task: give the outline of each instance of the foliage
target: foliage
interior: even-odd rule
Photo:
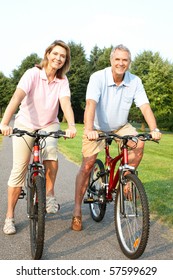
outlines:
[[[136,57],[132,63],[131,68],[131,72],[137,75],[141,78],[148,97],[150,101],[151,107],[156,117],[159,127],[167,129],[172,130],[172,126],[171,126],[173,110],[172,111],[173,105],[173,65],[168,62],[167,60],[165,61],[159,56],[159,52],[154,54],[150,51],[145,51]],[[134,106],[133,106],[130,114],[130,118],[139,121],[143,122],[144,121],[138,109],[138,112]]]
[[[79,123],[83,123],[83,116],[85,105],[85,97],[86,89],[89,78],[89,66],[85,53],[83,46],[80,44],[74,44],[76,43],[70,41],[69,46],[71,50],[71,66],[70,70],[67,75],[69,80],[71,92],[72,92],[72,106],[74,111],[75,117],[75,121]]]
[[[37,54],[34,53],[28,56],[23,60],[21,64],[18,68],[19,69],[15,69],[12,71],[12,75],[11,78],[13,82],[14,88],[14,90],[17,85],[21,77],[27,69],[34,67],[36,63],[37,64],[40,63],[41,59],[42,58],[39,58]]]
[[[157,120],[158,125],[161,129],[173,131],[173,64],[163,60],[160,56],[158,52],[154,53],[150,51],[144,51],[136,56],[131,64],[130,71],[141,78],[152,108]],[[85,103],[86,90],[90,75],[94,72],[109,66],[110,64],[110,54],[112,47],[100,49],[97,45],[94,46],[90,54],[89,59],[86,58],[84,47],[80,44],[75,44],[72,40],[69,44],[71,51],[71,68],[67,75],[69,80],[72,96],[72,105],[74,110],[76,122],[83,123],[83,118]],[[11,78],[7,78],[0,72],[0,105],[1,111],[6,107],[18,83],[20,78],[27,69],[32,67],[41,60],[35,53],[34,53],[24,59],[18,69],[13,69]],[[130,111],[129,120],[133,122],[134,121],[144,123],[144,120],[140,110],[133,105]],[[60,114],[60,120],[62,120],[62,111]]]
[[[37,63],[39,63],[41,59],[36,55],[38,54],[32,54],[25,59],[24,59],[18,69],[14,69],[10,78],[5,77],[3,74],[3,73],[0,72],[0,116],[2,116],[3,111],[6,107],[10,100],[12,95],[13,94],[20,79],[26,70],[32,67]]]
[[[162,126],[169,122],[170,117],[173,112],[173,69],[172,65],[169,64],[168,61],[163,61],[158,55],[157,58],[154,63],[150,63],[150,67],[147,82],[146,80],[145,87],[147,92],[150,100],[151,106],[158,120]]]
[[[93,49],[92,48],[91,53],[89,58],[89,62],[90,72],[91,74],[98,70],[99,70],[98,67],[98,61],[100,57],[103,53],[104,52],[100,49],[99,48],[96,44]]]
[[[91,50],[91,52],[89,60],[90,70],[90,74],[91,74],[96,71],[100,70],[106,67],[110,66],[110,53],[112,49],[112,47],[108,48],[104,48],[103,50],[99,49],[97,45]]]
[[[1,71],[0,73],[0,117],[2,117],[3,111],[9,102],[10,99],[12,94],[12,83],[10,78],[5,77],[3,73]]]

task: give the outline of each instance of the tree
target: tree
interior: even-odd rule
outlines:
[[[70,87],[72,95],[72,106],[74,111],[75,117],[76,122],[82,123],[83,121],[83,116],[85,105],[85,101],[86,89],[89,78],[89,64],[86,58],[85,52],[83,46],[80,44],[76,44],[73,42],[71,42],[68,44],[71,50],[71,66],[70,70],[67,75],[69,80]]]
[[[99,48],[98,47],[96,44],[93,49],[92,48],[91,53],[89,58],[89,62],[90,74],[91,74],[98,70],[98,61],[100,57],[103,53],[103,52],[104,51]]]
[[[9,79],[3,75],[4,74],[0,72],[0,113],[2,117],[3,109],[6,107],[10,100],[22,75],[23,75],[26,70],[32,67],[36,64],[40,62],[42,60],[36,55],[38,54],[32,54],[29,56],[25,58],[27,59],[24,59],[18,69],[14,69],[12,72],[12,74]]]
[[[150,63],[153,62],[154,62],[155,58],[154,54],[150,51],[144,51],[144,52],[138,55],[134,58],[134,61],[132,61],[130,69],[132,73],[138,75],[141,79],[144,85],[148,77],[148,74],[150,70]]]
[[[103,69],[109,66],[110,66],[110,55],[112,48],[112,46],[108,48],[100,49],[96,46],[92,49],[89,61],[90,69],[90,73],[92,73],[99,70]]]
[[[4,76],[4,75],[1,71],[0,74],[0,117],[2,117],[3,112],[5,108],[9,102],[10,99],[12,94],[12,88],[11,79]]]
[[[131,68],[131,72],[137,75],[141,78],[148,97],[150,101],[151,107],[156,117],[159,126],[166,127],[168,123],[172,123],[172,118],[173,110],[172,112],[173,104],[173,65],[167,61],[163,61],[158,52],[154,54],[150,51],[144,51],[143,53],[136,57],[132,63]],[[140,112],[133,106],[129,115],[131,120],[135,120],[139,121],[144,122],[144,120]]]
[[[21,64],[18,68],[19,69],[15,69],[12,71],[12,75],[11,78],[13,82],[14,90],[18,83],[20,79],[26,70],[35,66],[35,64],[39,64],[41,60],[41,58],[39,58],[37,54],[34,53],[28,56],[23,60]]]
[[[150,101],[153,110],[157,120],[159,127],[171,130],[173,131],[173,64],[163,60],[158,53],[154,53],[150,51],[144,51],[144,52],[136,56],[131,65],[130,71],[141,78]],[[76,44],[70,41],[69,45],[71,50],[71,67],[69,73],[67,74],[69,81],[72,94],[72,105],[74,110],[76,122],[83,123],[83,116],[85,105],[85,100],[87,85],[91,74],[96,71],[104,68],[110,66],[110,54],[112,47],[100,49],[96,44],[92,50],[88,61],[86,58],[85,51],[81,44]],[[2,115],[3,110],[7,105],[21,77],[25,71],[41,61],[37,54],[34,53],[24,59],[18,69],[14,69],[10,78],[5,77],[1,71],[0,74],[0,114]],[[144,120],[140,111],[133,105],[130,111],[129,118],[130,122],[134,120],[144,124]],[[62,118],[62,111],[60,116]]]
[[[134,74],[140,77],[145,87],[145,82],[146,82],[148,78],[148,74],[150,70],[150,65],[151,61],[154,61],[154,54],[150,51],[144,51],[144,52],[140,54],[135,57],[131,64],[130,71]],[[142,115],[140,110],[133,104],[130,111],[129,118],[132,121],[142,123],[141,128],[141,130],[145,130],[145,121]]]
[[[169,129],[173,128],[172,119],[171,115],[173,114],[173,65],[170,64],[167,60],[163,61],[161,57],[157,54],[156,53],[154,62],[151,62],[147,81],[145,83],[145,87],[148,94],[148,96],[150,100],[151,106],[154,112],[160,126],[164,127],[169,127]]]

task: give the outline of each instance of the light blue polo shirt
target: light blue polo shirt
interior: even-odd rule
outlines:
[[[94,128],[100,130],[105,131],[109,131],[116,130],[125,125],[128,121],[128,117],[131,106],[134,100],[137,107],[149,102],[144,88],[141,80],[138,76],[131,74],[128,70],[125,74],[124,79],[120,85],[116,86],[112,75],[111,66],[104,69],[96,72],[91,75],[87,88],[86,99],[91,99],[97,102],[94,124]]]

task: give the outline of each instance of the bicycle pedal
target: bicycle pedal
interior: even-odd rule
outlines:
[[[84,202],[85,204],[90,203],[94,203],[95,200],[92,198],[87,198],[83,200],[85,201]]]
[[[22,199],[26,196],[26,192],[22,189],[20,194],[18,198],[18,199]]]

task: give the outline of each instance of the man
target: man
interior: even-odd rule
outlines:
[[[98,153],[105,147],[103,141],[91,141],[98,139],[98,131],[113,131],[120,135],[124,135],[129,134],[134,135],[138,133],[132,125],[128,123],[128,116],[133,100],[138,108],[139,107],[149,127],[152,138],[158,140],[161,138],[161,134],[157,126],[156,121],[140,78],[132,74],[128,71],[131,61],[131,54],[128,48],[122,45],[119,45],[112,49],[110,57],[111,66],[99,71],[98,71],[91,75],[86,94],[86,106],[84,116],[84,126],[85,124],[82,146],[83,160],[79,171],[76,178],[75,203],[71,227],[73,230],[80,231],[82,228],[82,219],[81,206],[86,189],[87,189],[89,176],[92,169]],[[138,141],[137,147],[129,152],[129,164],[137,168],[142,158],[144,145],[144,142]]]

